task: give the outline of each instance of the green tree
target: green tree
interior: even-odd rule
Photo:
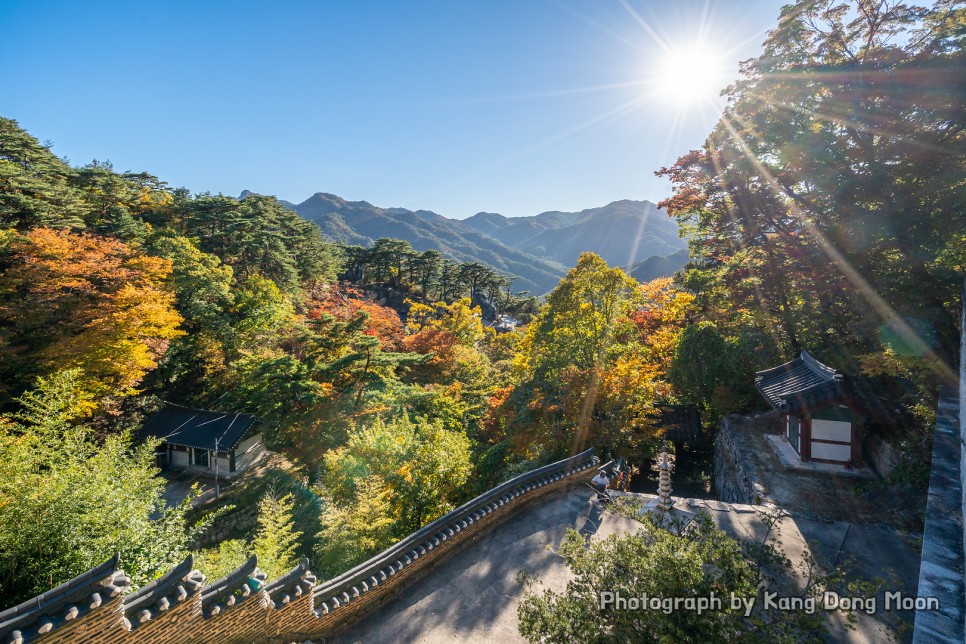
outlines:
[[[547,298],[547,303],[527,329],[514,362],[514,369],[518,384],[495,412],[496,424],[505,426],[503,433],[513,434],[517,451],[532,458],[540,448],[555,453],[579,451],[587,445],[629,440],[632,427],[607,411],[626,406],[622,404],[607,404],[608,391],[626,402],[636,398],[635,407],[655,398],[649,383],[653,370],[632,368],[629,360],[617,361],[627,348],[615,345],[615,333],[640,298],[639,284],[618,268],[610,268],[598,255],[583,252],[574,267]]]
[[[16,121],[8,118],[0,118],[0,227],[5,228],[11,227],[21,231],[40,226],[55,228],[81,229],[85,227],[84,217],[89,210],[82,193],[71,184],[75,172],[68,164],[54,156],[46,145],[41,145],[37,139],[21,129]]]
[[[275,579],[285,574],[298,564],[297,551],[302,532],[295,529],[293,524],[294,508],[294,499],[291,492],[280,497],[271,490],[259,503],[258,529],[251,547],[257,556],[259,568],[267,574],[269,579]]]
[[[472,469],[470,458],[470,442],[463,433],[444,429],[439,421],[432,422],[423,420],[413,423],[404,415],[390,421],[376,420],[350,433],[347,444],[325,454],[325,472],[322,478],[323,485],[337,503],[348,504],[357,498],[359,486],[373,475],[377,476],[389,487],[395,537],[406,535],[451,509]]]
[[[358,483],[353,497],[346,503],[327,502],[320,517],[321,530],[318,534],[313,567],[316,572],[331,578],[363,562],[391,545],[393,541],[393,527],[392,508],[390,500],[391,491],[376,474]]]
[[[398,286],[403,275],[405,265],[416,254],[408,241],[388,238],[381,238],[376,240],[369,252],[370,260],[373,264],[375,269],[374,273],[377,281],[387,280],[394,286]]]
[[[254,351],[261,348],[274,346],[293,329],[295,311],[291,298],[278,287],[275,282],[259,274],[252,274],[242,282],[235,294],[235,301],[229,315],[231,323],[230,339],[229,343],[235,352]]]
[[[239,567],[247,561],[250,556],[251,548],[246,541],[239,539],[229,539],[219,543],[217,548],[207,549],[195,553],[195,567],[203,572],[209,581],[214,581],[226,575]]]
[[[0,418],[0,605],[8,606],[43,592],[100,563],[118,551],[135,587],[149,582],[189,554],[186,546],[209,522],[189,528],[185,520],[189,500],[171,509],[163,499],[165,484],[154,464],[154,442],[131,449],[128,436],[113,434],[100,443],[89,428],[75,421],[85,408],[81,372],[69,369],[37,380],[37,387],[20,397],[20,410],[11,418]]]
[[[611,268],[598,256],[592,253],[582,253],[577,264],[548,296],[546,305],[528,329],[521,356],[520,366],[537,379],[561,383],[563,370],[571,366],[588,373],[598,369],[610,344],[616,322],[629,312],[634,303],[638,284],[618,268]]]
[[[199,239],[201,250],[217,255],[243,279],[258,273],[275,282],[284,292],[296,291],[300,282],[327,281],[334,279],[339,267],[337,254],[332,247],[324,242],[318,226],[302,219],[295,213],[281,205],[274,197],[251,195],[240,201],[224,196],[201,195],[195,199],[183,203],[184,211],[174,216],[176,230],[187,236]]]
[[[234,295],[232,291],[233,272],[230,266],[223,265],[217,256],[201,251],[197,242],[169,231],[165,231],[151,238],[147,249],[154,255],[170,260],[172,264],[171,277],[177,301],[177,308],[193,332],[205,329],[216,329],[224,324],[225,312],[230,309],[234,301]]]
[[[786,596],[819,601],[825,589],[841,582],[841,571],[830,574],[809,574],[804,589],[792,583],[794,573],[788,560],[769,544],[742,544],[715,527],[712,517],[702,511],[683,531],[679,525],[665,525],[644,514],[638,532],[591,540],[589,545],[579,533],[569,529],[559,550],[573,576],[562,592],[547,590],[540,595],[528,590],[518,609],[520,633],[531,642],[605,643],[642,642],[794,642],[819,640],[825,631],[822,612],[764,610],[763,592],[770,590]],[[662,601],[677,598],[710,598],[712,594],[722,600],[721,608],[699,611],[680,606],[671,610],[643,608],[629,611],[606,601],[607,597],[646,598]],[[751,616],[731,601],[732,596],[755,602]]]
[[[83,194],[88,206],[87,223],[90,230],[119,238],[127,242],[143,242],[147,234],[147,228],[135,211],[140,200],[144,195],[141,188],[142,184],[131,181],[126,176],[115,173],[111,163],[95,161],[76,171],[73,183]]]
[[[777,27],[768,34],[762,55],[743,64],[741,80],[728,89],[729,104],[701,150],[691,152],[660,172],[675,184],[675,195],[661,204],[689,230],[693,255],[700,258],[686,280],[701,286],[734,313],[755,315],[761,328],[771,328],[785,356],[804,348],[828,351],[846,371],[858,371],[856,356],[881,349],[880,330],[894,325],[932,368],[933,378],[951,378],[950,360],[956,349],[954,305],[963,274],[941,259],[955,251],[964,226],[964,175],[962,89],[964,7],[941,0],[927,7],[888,1],[853,0],[848,2],[802,1],[784,7]],[[922,321],[932,332],[923,335],[909,318]]]
[[[412,261],[415,274],[415,279],[420,286],[421,292],[424,297],[428,297],[430,292],[430,287],[437,281],[442,266],[443,258],[439,252],[434,250],[429,250],[417,255]]]

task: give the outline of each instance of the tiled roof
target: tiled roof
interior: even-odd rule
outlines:
[[[314,589],[317,579],[310,571],[307,558],[303,558],[300,563],[287,573],[265,586],[265,590],[269,597],[275,609],[280,609],[291,601]]]
[[[672,441],[692,444],[700,442],[702,436],[700,422],[700,417],[696,407],[692,405],[661,404],[656,406],[658,413],[658,422],[663,432],[664,438]]]
[[[793,412],[802,409],[813,408],[844,397],[842,376],[832,368],[822,363],[803,350],[800,357],[774,368],[757,372],[755,384],[757,389],[768,401],[773,408]]]
[[[194,409],[165,402],[164,408],[154,415],[137,433],[139,438],[156,437],[174,445],[205,450],[215,450],[216,439],[218,451],[229,451],[235,448],[245,437],[254,425],[261,422],[255,415],[244,413],[222,412]]]
[[[123,608],[125,622],[129,629],[135,629],[141,624],[155,618],[160,614],[169,610],[195,593],[201,590],[205,576],[193,567],[193,555],[189,555],[183,562],[157,579],[140,588],[126,597]]]
[[[49,633],[69,622],[79,618],[107,601],[120,595],[130,584],[130,579],[118,568],[119,554],[111,559],[40,595],[0,613],[0,642],[28,641]]]
[[[243,601],[264,586],[267,575],[257,568],[257,556],[252,556],[242,565],[202,589],[202,615],[207,618],[217,615]]]

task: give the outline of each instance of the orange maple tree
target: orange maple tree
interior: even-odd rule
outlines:
[[[340,321],[347,322],[355,318],[361,313],[369,314],[365,333],[379,339],[382,346],[388,350],[393,351],[401,349],[403,342],[403,325],[399,315],[394,309],[376,302],[373,297],[355,288],[349,287],[341,287],[328,289],[324,294],[315,298],[314,305],[309,310],[308,315],[309,319],[318,320],[325,314],[331,315]]]
[[[175,298],[166,281],[172,269],[170,260],[149,256],[118,240],[40,227],[10,239],[7,266],[0,277],[0,319],[2,338],[0,354],[20,379],[70,368],[82,368],[81,387],[95,399],[108,395],[128,395],[163,354],[171,340],[185,333],[177,328],[183,319],[174,308]]]

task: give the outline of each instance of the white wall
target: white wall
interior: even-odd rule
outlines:
[[[190,464],[189,457],[189,452],[185,451],[175,450],[171,450],[170,454],[171,456],[171,463],[174,465],[183,466],[187,466]]]
[[[262,456],[265,452],[262,433],[258,433],[253,436],[240,443],[236,450],[236,471],[241,471],[248,468]]]
[[[842,445],[823,443],[812,441],[811,446],[811,459],[817,459],[837,461],[844,463],[851,459],[851,447],[848,445]]]
[[[215,457],[210,455],[209,458],[210,467],[214,472],[217,460],[217,469],[219,474],[222,475],[228,474],[230,470],[230,459],[227,457]]]
[[[816,419],[813,419],[811,436],[813,440],[822,440],[837,441],[851,443],[851,423],[847,422]]]

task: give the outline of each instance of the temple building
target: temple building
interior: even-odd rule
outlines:
[[[781,413],[785,437],[803,462],[813,461],[832,464],[859,467],[862,463],[862,430],[867,414],[852,392],[842,374],[815,359],[805,350],[799,357],[789,362],[756,374],[756,388],[775,410]]]
[[[218,471],[220,475],[228,477],[238,474],[254,465],[266,452],[263,435],[259,428],[263,421],[252,414],[244,413],[210,411],[185,407],[166,402],[163,408],[151,418],[137,433],[138,438],[144,439],[154,437],[163,440],[157,452],[160,467],[168,466],[174,468]]]

